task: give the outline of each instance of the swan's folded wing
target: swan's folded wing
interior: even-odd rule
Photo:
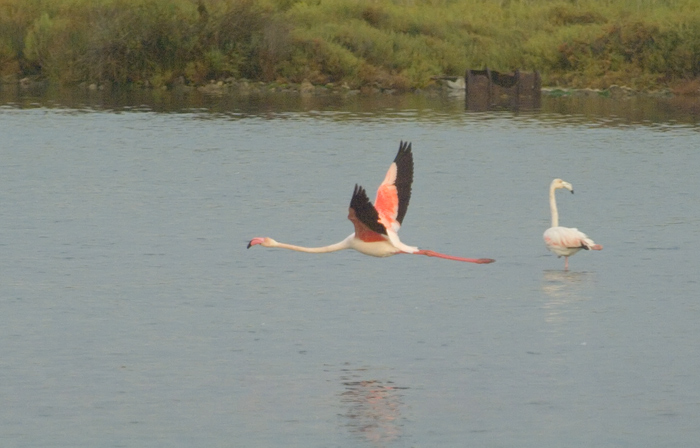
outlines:
[[[576,228],[558,227],[552,227],[547,230],[544,235],[545,242],[549,245],[556,247],[572,249],[576,248],[580,248],[588,250],[594,243],[587,235]]]

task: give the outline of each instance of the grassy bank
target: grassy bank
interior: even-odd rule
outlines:
[[[506,72],[517,68],[540,71],[545,85],[604,88],[617,83],[641,90],[665,87],[700,77],[700,3],[696,0],[137,0],[0,0],[0,75],[6,80],[33,75],[64,84],[84,82],[169,86],[180,83],[201,84],[213,79],[238,78],[281,82],[344,83],[353,88],[370,85],[385,88],[409,89],[428,86],[433,75],[462,75],[466,69],[487,67]]]

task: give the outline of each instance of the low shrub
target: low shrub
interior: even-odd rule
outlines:
[[[37,75],[62,83],[97,82],[167,86],[178,81],[202,85],[210,80],[232,77],[266,81],[329,82],[403,89],[428,86],[435,75],[462,75],[466,69],[488,67],[498,71],[539,70],[545,82],[571,86],[606,87],[612,83],[644,88],[700,76],[700,9],[690,0],[343,0],[0,0],[0,74]]]

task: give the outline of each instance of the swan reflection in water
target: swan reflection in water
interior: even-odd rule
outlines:
[[[592,272],[577,272],[557,270],[545,270],[543,277],[543,290],[549,297],[562,299],[573,298],[588,284],[595,279]]]
[[[409,388],[396,386],[392,381],[383,381],[375,379],[361,379],[367,376],[368,369],[364,368],[357,369],[344,369],[341,378],[341,382],[345,390],[339,394],[341,404],[347,410],[340,416],[345,418],[344,426],[354,435],[360,437],[376,446],[383,446],[400,438],[402,425],[401,420],[401,408],[403,404],[403,391]]]
[[[565,316],[570,313],[575,313],[579,308],[577,303],[591,298],[587,296],[586,291],[590,285],[596,279],[594,273],[588,272],[578,272],[555,270],[545,270],[543,275],[542,288],[548,299],[544,304],[546,313],[545,322],[552,324],[564,324],[569,319]]]

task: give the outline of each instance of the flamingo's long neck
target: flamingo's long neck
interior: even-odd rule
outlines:
[[[553,184],[550,188],[549,197],[550,195],[550,205],[552,222],[551,227],[558,227],[559,224],[558,219],[559,219],[555,196],[555,188]]]
[[[312,253],[326,253],[338,251],[350,248],[347,239],[340,242],[331,245],[320,247],[306,247],[277,242],[273,247],[282,248],[301,252]]]

